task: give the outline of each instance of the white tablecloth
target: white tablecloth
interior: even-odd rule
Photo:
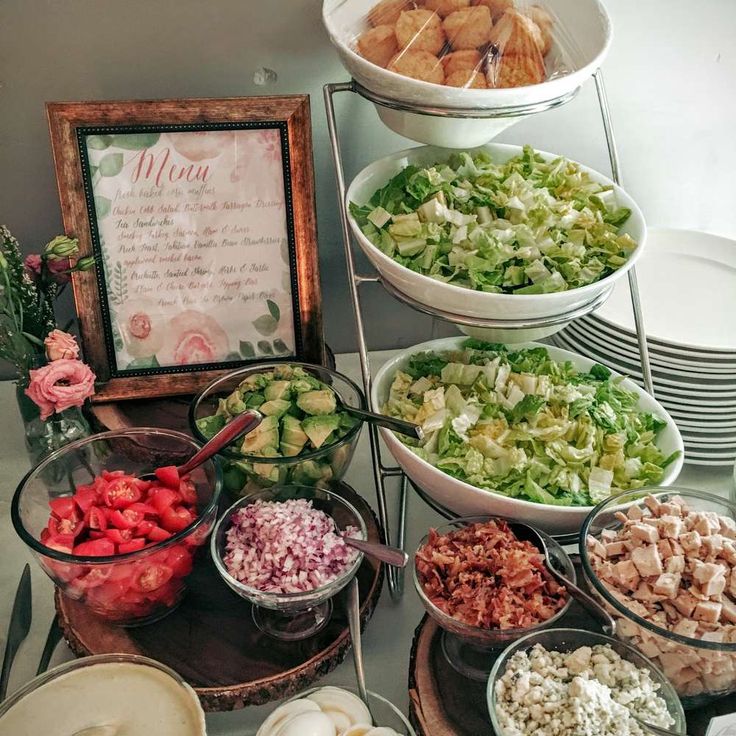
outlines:
[[[9,687],[10,694],[34,675],[53,613],[52,585],[13,530],[10,518],[10,502],[18,482],[29,468],[22,437],[21,424],[15,400],[14,384],[7,382],[0,385],[0,414],[3,424],[0,443],[0,555],[0,651],[4,650],[5,635],[15,591],[24,563],[32,562],[33,600],[33,622],[31,632],[18,654]],[[408,576],[406,593],[400,603],[393,603],[385,587],[377,609],[364,634],[365,661],[368,686],[394,702],[405,711],[408,705],[407,686],[408,661],[413,633],[421,618],[422,609]],[[208,715],[208,736],[248,736],[255,733],[258,725],[274,705],[229,713]],[[732,484],[731,470],[684,466],[678,485],[728,495]],[[376,507],[367,436],[364,432],[346,480]],[[412,551],[430,526],[440,523],[442,519],[410,491],[407,532],[407,549]],[[335,684],[354,684],[352,660],[348,654],[347,660],[322,682]],[[338,355],[338,369],[356,380],[360,379],[357,354]],[[371,355],[373,372],[394,354],[391,350]],[[59,645],[51,665],[73,657],[65,645]]]

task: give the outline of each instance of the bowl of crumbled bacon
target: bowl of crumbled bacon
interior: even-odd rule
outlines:
[[[518,539],[504,519],[479,516],[457,519],[440,528],[432,529],[421,542],[415,555],[414,576],[415,587],[427,612],[443,630],[443,650],[450,664],[464,675],[479,680],[486,676],[492,663],[490,653],[531,632],[555,625],[568,610],[571,600],[565,588],[557,582],[545,567],[542,555],[530,542]],[[552,562],[559,571],[574,582],[575,572],[570,558],[556,542],[545,535]]]

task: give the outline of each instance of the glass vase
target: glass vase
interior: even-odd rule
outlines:
[[[38,407],[24,392],[25,387],[20,381],[16,387],[16,395],[20,413],[24,426],[24,438],[26,448],[32,467],[35,467],[38,463],[52,452],[73,441],[87,437],[91,434],[91,429],[80,408],[73,407],[54,414],[46,420],[40,419],[40,411]]]

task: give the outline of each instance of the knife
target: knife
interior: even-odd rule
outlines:
[[[58,617],[55,615],[51,623],[45,644],[38,667],[36,674],[37,676],[44,673],[48,669],[51,658],[57,646],[63,637],[63,633],[58,621]]]
[[[23,571],[16,593],[7,634],[7,639],[0,677],[0,702],[5,699],[10,674],[13,662],[20,646],[29,633],[32,617],[32,596],[30,566],[26,564]]]

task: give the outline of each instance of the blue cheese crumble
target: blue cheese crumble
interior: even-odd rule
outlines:
[[[496,714],[505,736],[643,736],[648,733],[634,720],[635,716],[646,722],[666,728],[674,724],[664,700],[656,693],[660,686],[652,680],[648,670],[639,668],[619,655],[608,645],[583,646],[572,652],[549,651],[537,643],[530,651],[518,651],[509,659],[504,674],[495,684]]]

